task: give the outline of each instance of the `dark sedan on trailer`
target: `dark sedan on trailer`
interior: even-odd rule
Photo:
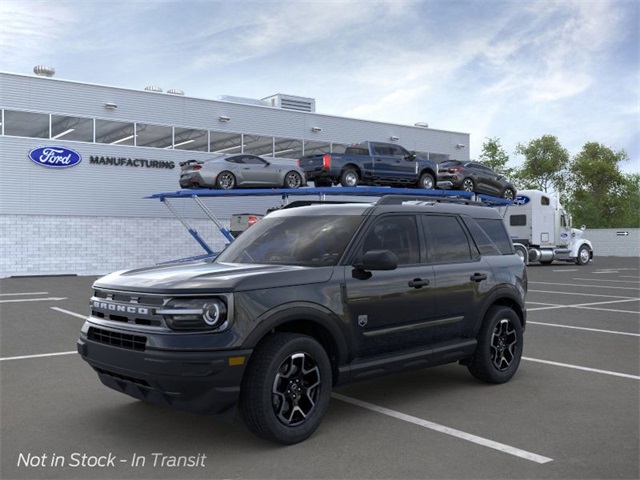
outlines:
[[[509,200],[514,200],[516,195],[516,187],[504,177],[487,166],[476,162],[466,162],[455,160],[445,160],[439,164],[438,178],[438,182],[451,182],[451,189],[467,191],[499,197]]]
[[[233,155],[221,155],[205,160],[191,160],[180,163],[181,170],[180,183],[180,188],[204,188],[229,189],[246,187],[263,188],[290,188],[295,189],[306,185],[306,179],[303,171],[292,161],[287,163],[268,160],[258,156],[247,154],[237,154]]]

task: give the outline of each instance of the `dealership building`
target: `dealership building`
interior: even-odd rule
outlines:
[[[221,153],[249,153],[295,163],[300,156],[323,152],[342,153],[347,145],[364,140],[393,142],[437,161],[449,158],[469,160],[469,134],[438,130],[421,123],[411,126],[316,114],[315,99],[279,94],[259,100],[224,96],[214,99],[193,98],[181,91],[148,87],[136,90],[76,82],[53,78],[53,68],[35,67],[35,76],[0,72],[0,247],[0,277],[27,275],[70,274],[101,274],[124,268],[136,267],[203,253],[202,249],[161,201],[144,197],[161,192],[179,191],[180,162],[192,159],[203,160]],[[227,226],[232,213],[261,213],[282,203],[282,196],[205,198],[206,207]],[[215,249],[222,249],[226,241],[211,220],[189,199],[178,199],[172,203],[179,215]]]

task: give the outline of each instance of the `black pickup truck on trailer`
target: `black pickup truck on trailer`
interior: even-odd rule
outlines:
[[[347,147],[344,154],[337,154],[331,153],[306,156],[298,160],[299,166],[304,169],[307,179],[314,182],[316,187],[327,187],[335,184],[339,184],[345,187],[354,187],[358,185],[380,185],[398,187],[412,187],[430,190],[436,188],[438,169],[437,163],[428,159],[420,157],[399,145],[387,143],[366,141]]]

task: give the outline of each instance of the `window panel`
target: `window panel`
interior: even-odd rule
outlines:
[[[132,123],[106,120],[96,120],[96,142],[98,143],[134,146],[134,124]]]
[[[204,152],[208,151],[208,131],[204,130],[192,129],[176,127],[175,130],[174,144],[173,148],[181,150],[204,151]]]
[[[294,139],[282,138],[275,137],[274,140],[275,146],[275,150],[273,156],[279,158],[298,159],[302,157],[302,141]]]
[[[304,141],[304,155],[314,155],[319,154],[330,153],[331,149],[331,144],[327,142],[309,141]]]
[[[137,123],[136,126],[136,145],[140,146],[156,148],[167,148],[172,146],[173,138],[173,131],[172,127],[158,125]]]
[[[458,262],[471,261],[471,252],[469,243],[465,232],[455,216],[433,216],[423,215],[422,219],[429,233],[427,242],[430,249],[431,260],[435,263]]]
[[[49,115],[36,113],[4,110],[4,134],[10,136],[19,136],[35,138],[40,138],[49,139]]]
[[[241,134],[225,132],[210,131],[210,136],[209,151],[213,153],[228,154],[233,154],[242,153],[243,142]]]
[[[52,115],[51,126],[51,138],[56,139],[71,140],[69,141],[93,142],[93,119],[87,118],[74,117],[57,115]]]
[[[244,153],[247,153],[260,156],[273,157],[273,137],[267,137],[263,136],[243,134],[244,142]]]

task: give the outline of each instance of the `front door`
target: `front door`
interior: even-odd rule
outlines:
[[[420,244],[416,219],[415,215],[390,215],[377,218],[365,233],[355,258],[359,257],[366,251],[383,249],[392,251],[398,257],[398,267],[391,271],[381,271],[363,272],[351,267],[346,267],[346,301],[351,323],[351,328],[357,343],[356,350],[359,358],[429,344],[432,331],[429,327],[436,310],[436,300],[433,288],[435,279],[432,267],[421,262]]]

